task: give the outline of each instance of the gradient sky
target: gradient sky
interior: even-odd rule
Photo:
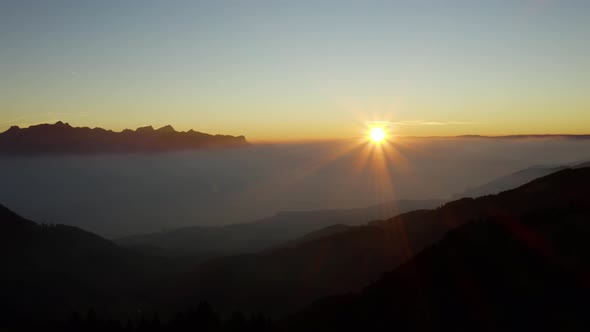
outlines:
[[[98,126],[118,130],[151,124],[157,127],[169,124],[180,130],[194,129],[206,132],[245,135],[252,140],[273,140],[352,137],[363,131],[366,121],[390,121],[397,135],[519,134],[542,133],[590,133],[590,1],[545,0],[513,1],[220,1],[58,1],[0,0],[0,132],[14,124],[24,126],[41,122],[63,120],[79,126]]]

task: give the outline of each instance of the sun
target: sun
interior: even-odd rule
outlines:
[[[384,129],[379,127],[375,127],[377,128],[372,128],[370,131],[369,136],[372,141],[376,143],[380,143],[382,141],[386,138],[386,133]]]

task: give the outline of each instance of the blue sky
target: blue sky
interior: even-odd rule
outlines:
[[[389,121],[399,135],[511,134],[518,133],[590,133],[590,1],[56,1],[0,1],[0,131],[13,124],[24,125],[62,119],[76,125],[99,126],[120,130],[150,124],[157,126],[169,124],[183,130],[191,128],[207,132],[242,134],[254,139],[268,140],[347,137],[357,135],[368,121]]]

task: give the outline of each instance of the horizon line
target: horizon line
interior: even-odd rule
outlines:
[[[506,134],[498,135],[476,134],[442,135],[391,135],[392,139],[400,138],[423,139],[443,139],[466,138],[501,139],[547,138],[557,138],[561,137],[566,138],[590,139],[590,133],[579,134],[563,133],[525,133],[521,134]],[[361,139],[365,136],[352,136],[348,137],[307,138],[265,138],[248,140],[251,143],[266,144],[281,143],[285,144],[296,143],[306,143],[336,141],[354,139]],[[35,124],[31,124],[26,127],[21,127],[18,125],[9,125],[6,130],[0,132],[1,135],[13,128],[26,129],[34,126],[45,125],[67,125],[73,128],[80,128],[101,129],[114,132],[122,132],[128,130],[134,130],[126,128],[120,131],[99,127],[79,126],[72,126],[67,122],[60,120],[54,123],[44,122]],[[151,124],[146,126],[141,126],[136,129],[147,128],[151,128],[155,131],[164,128],[169,127],[178,133],[194,131],[193,129],[186,131],[177,131],[170,125],[166,125],[160,128],[153,127]],[[211,135],[234,135],[248,137],[243,134],[222,134],[196,131]]]

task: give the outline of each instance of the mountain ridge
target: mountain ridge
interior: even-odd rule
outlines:
[[[61,317],[69,312],[91,307],[104,314],[122,314],[140,308],[146,312],[170,313],[206,300],[226,314],[237,308],[254,312],[260,311],[279,317],[290,312],[300,312],[286,325],[314,331],[314,327],[335,327],[373,330],[381,324],[395,324],[398,320],[403,326],[415,327],[424,310],[420,289],[428,290],[429,299],[445,305],[433,307],[435,316],[426,323],[448,327],[447,317],[453,324],[471,324],[474,317],[470,316],[463,322],[456,314],[438,314],[456,306],[471,316],[473,309],[460,303],[465,292],[461,271],[467,268],[485,287],[481,290],[491,304],[509,308],[507,315],[516,315],[520,304],[532,305],[539,310],[553,297],[558,301],[570,298],[569,286],[585,291],[572,277],[579,276],[585,282],[590,273],[579,275],[577,271],[589,271],[590,247],[586,244],[590,229],[587,221],[590,216],[590,167],[560,171],[499,194],[457,200],[431,210],[417,210],[363,226],[352,226],[284,247],[258,253],[219,258],[194,266],[189,262],[148,257],[78,228],[60,225],[40,225],[20,217],[0,205],[0,255],[5,269],[0,276],[2,296],[0,303],[0,322],[27,315],[39,318]],[[535,306],[536,292],[544,302]],[[564,311],[557,310],[557,318],[567,317]],[[23,226],[17,230],[7,231],[14,224]],[[552,293],[546,289],[562,290],[567,293]]]
[[[579,162],[557,165],[534,165],[511,173],[492,180],[477,186],[469,188],[461,193],[452,195],[454,199],[459,199],[465,197],[476,197],[495,194],[508,190],[514,189],[538,178],[569,168],[582,168],[590,166],[590,161],[577,161]]]
[[[509,220],[537,216],[545,218],[551,215],[563,215],[588,209],[583,203],[589,200],[590,196],[584,194],[586,177],[590,178],[590,168],[575,169],[584,181],[562,183],[550,175],[515,189],[492,195],[475,198],[466,198],[451,202],[432,210],[421,210],[405,213],[388,220],[373,222],[363,226],[357,226],[323,237],[284,248],[259,253],[218,258],[201,265],[194,272],[182,289],[193,289],[188,298],[208,298],[217,308],[222,308],[224,304],[231,303],[239,307],[247,307],[274,315],[296,310],[307,302],[323,295],[344,293],[360,289],[365,285],[379,278],[381,274],[411,259],[421,251],[434,245],[450,231],[469,223],[488,218],[503,218],[510,225]],[[534,236],[525,232],[521,236],[532,245],[536,245]],[[276,303],[281,299],[290,299],[281,306]],[[556,194],[572,188],[570,193]],[[514,232],[524,232],[517,228]],[[562,174],[565,170],[554,174]]]
[[[68,123],[59,121],[54,124],[42,124],[21,128],[14,125],[0,135],[0,154],[13,155],[42,154],[82,154],[105,153],[141,153],[178,151],[205,148],[234,147],[245,146],[249,144],[244,136],[216,135],[207,134],[192,130],[182,132],[176,131],[170,124],[156,130],[152,126],[142,127],[132,130],[128,129],[118,132],[101,128],[73,127]]]
[[[590,184],[590,167],[559,171],[497,195],[456,201],[456,205],[479,201],[482,208],[489,207],[489,212],[480,214],[472,221],[450,231],[439,241],[410,260],[391,270],[359,292],[325,297],[285,320],[286,331],[303,331],[313,329],[384,331],[394,329],[400,331],[417,331],[497,330],[508,331],[537,330],[584,331],[590,322],[584,309],[590,290],[588,282],[590,250],[587,239],[590,234],[590,196],[587,189]]]
[[[305,211],[281,211],[272,216],[249,222],[220,226],[190,226],[157,233],[142,234],[129,236],[113,240],[118,244],[128,247],[143,247],[150,250],[160,248],[161,253],[171,256],[197,256],[203,258],[234,254],[251,253],[282,245],[288,241],[295,241],[299,238],[308,234],[336,224],[353,225],[360,225],[375,220],[386,219],[401,213],[418,209],[433,208],[443,204],[444,200],[432,199],[430,200],[397,200],[369,206],[365,208],[309,210]]]
[[[0,273],[0,291],[2,295],[0,303],[0,327],[16,319],[33,319],[41,321],[58,317],[65,317],[75,311],[84,311],[90,308],[114,315],[126,312],[133,314],[132,308],[150,308],[154,302],[154,298],[151,294],[161,281],[177,273],[177,267],[175,263],[120,247],[114,243],[95,234],[76,227],[58,224],[52,225],[39,224],[21,217],[4,206],[0,204],[0,261],[2,261],[2,273]]]

